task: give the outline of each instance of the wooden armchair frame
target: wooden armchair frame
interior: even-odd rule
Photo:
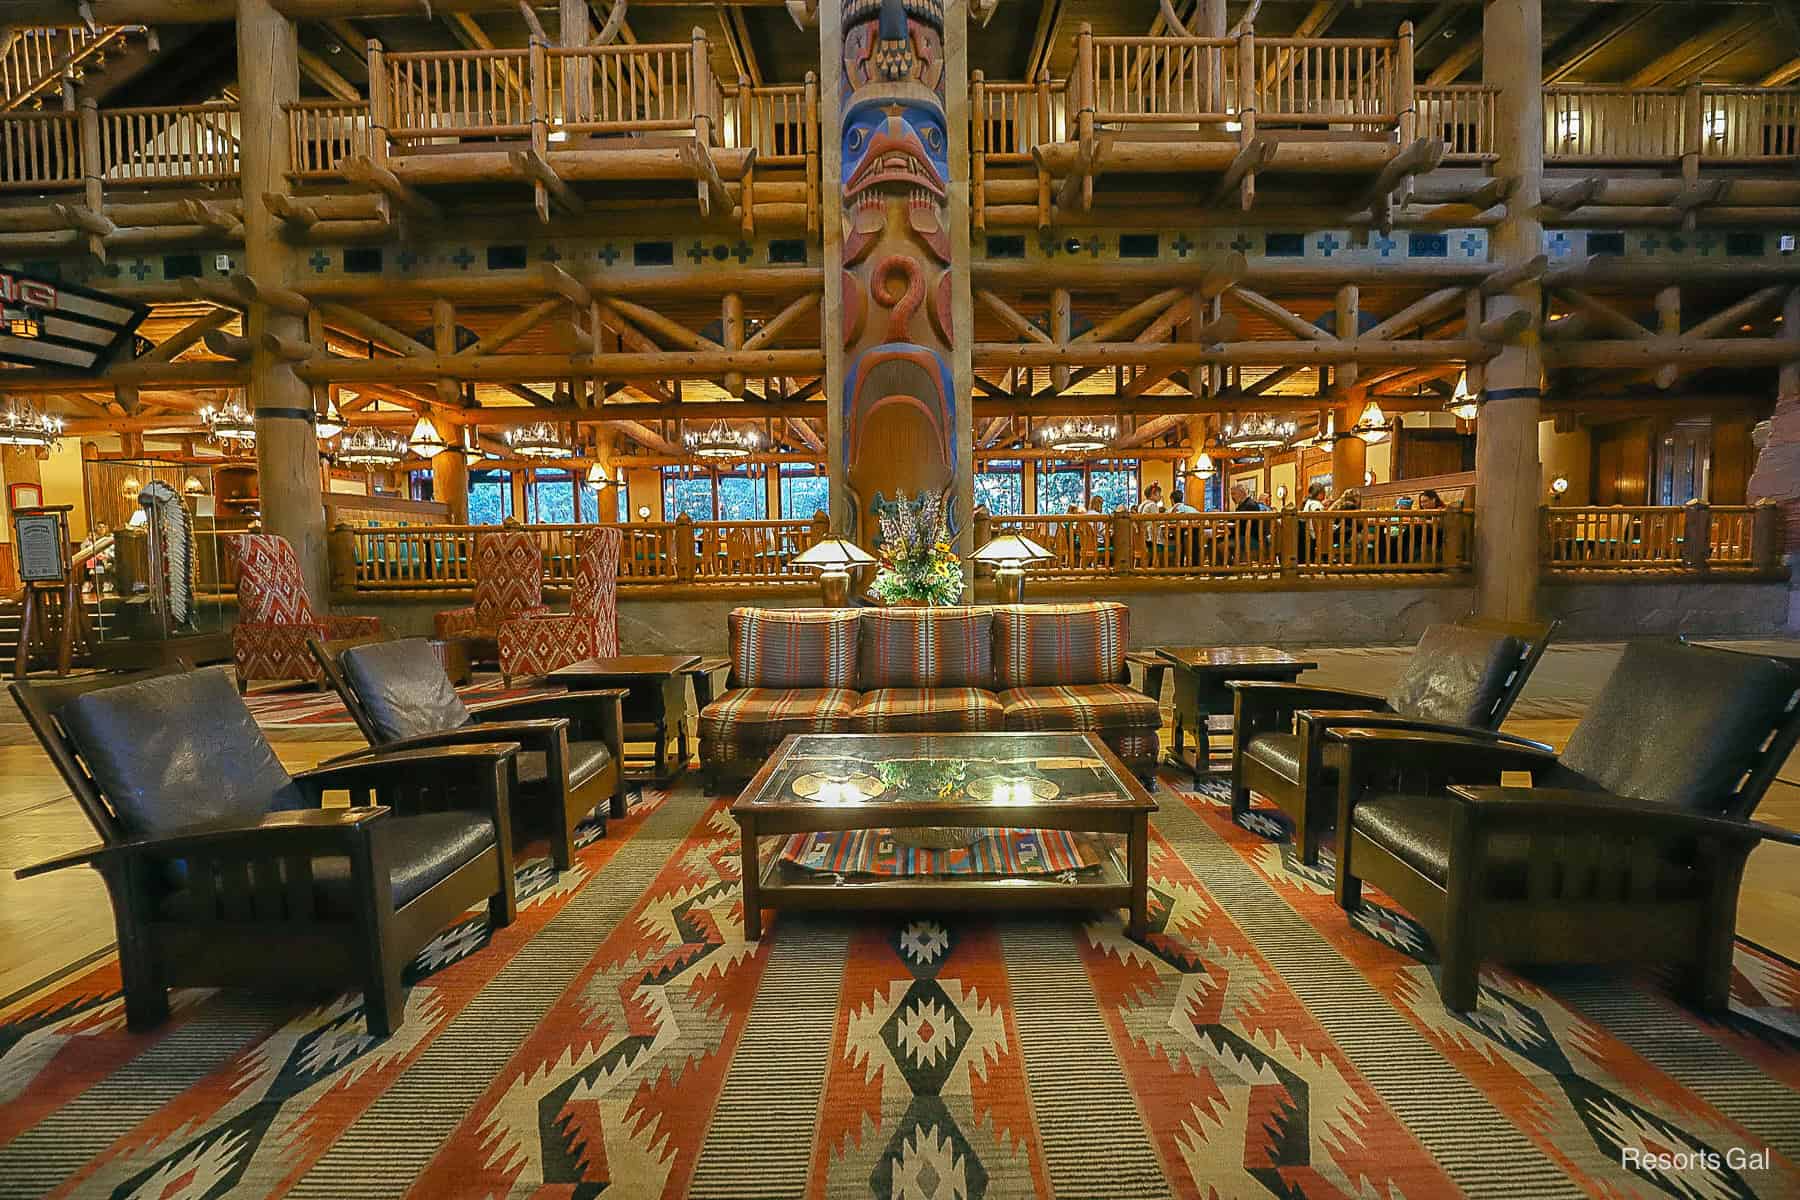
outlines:
[[[1489,712],[1484,726],[1474,727],[1420,720],[1394,713],[1385,697],[1370,693],[1300,683],[1229,681],[1234,696],[1231,805],[1234,816],[1248,811],[1253,790],[1271,798],[1294,823],[1294,837],[1304,865],[1317,865],[1320,842],[1337,809],[1337,794],[1328,769],[1326,734],[1332,729],[1349,725],[1458,733],[1505,742],[1516,740],[1496,732],[1510,711],[1544,653],[1559,622],[1509,622],[1470,617],[1455,622],[1460,627],[1520,638],[1525,645],[1505,688]],[[1251,740],[1260,735],[1291,730],[1299,736],[1299,783],[1294,784],[1246,753]]]
[[[83,864],[100,872],[113,905],[128,1027],[141,1032],[166,1020],[170,986],[235,986],[283,989],[340,986],[362,989],[370,1034],[385,1038],[404,1021],[403,968],[445,925],[484,899],[494,927],[509,925],[517,912],[510,835],[510,788],[517,743],[501,741],[406,752],[322,766],[293,777],[315,806],[327,792],[348,792],[349,808],[272,812],[253,824],[208,824],[146,839],[128,837],[56,714],[76,695],[165,672],[126,677],[102,676],[59,685],[13,684],[11,694],[101,839],[100,844],[20,869],[19,879]],[[496,842],[405,905],[394,908],[390,859],[381,833],[386,815],[464,809],[488,814],[495,823]],[[352,910],[346,917],[320,911],[313,885],[316,863],[323,858],[348,858]],[[180,910],[165,911],[164,865],[174,858],[186,864]]]
[[[1695,1004],[1709,1012],[1727,1008],[1738,896],[1746,856],[1764,839],[1800,845],[1800,834],[1747,819],[1800,735],[1800,713],[1790,713],[1763,748],[1728,806],[1733,815],[1715,816],[1598,791],[1497,786],[1502,772],[1550,770],[1558,761],[1547,746],[1410,730],[1337,727],[1327,737],[1344,748],[1339,771],[1337,900],[1347,913],[1359,908],[1364,878],[1382,887],[1431,933],[1440,950],[1440,993],[1447,1008],[1463,1012],[1475,1006],[1480,963],[1656,962],[1688,970]],[[1444,886],[1354,829],[1354,808],[1372,789],[1447,796],[1454,806]],[[1501,838],[1526,862],[1523,889],[1496,887],[1492,869]],[[1671,870],[1688,885],[1669,887]]]

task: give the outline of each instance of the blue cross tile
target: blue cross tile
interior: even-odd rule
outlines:
[[[1700,255],[1709,256],[1718,243],[1717,237],[1710,233],[1702,233],[1695,240],[1695,245]]]
[[[1465,256],[1471,258],[1478,257],[1485,248],[1483,239],[1476,233],[1471,231],[1463,236],[1458,243]]]
[[[121,271],[119,264],[115,261],[110,261],[102,266],[102,273],[111,279],[115,279],[119,278]]]
[[[466,247],[460,247],[456,254],[450,257],[448,261],[458,266],[460,270],[466,271],[476,260],[471,251]]]
[[[145,259],[135,259],[129,267],[130,272],[137,281],[141,282],[153,271],[150,265]]]
[[[1661,240],[1653,236],[1646,236],[1640,240],[1640,247],[1644,254],[1653,256],[1662,244]]]
[[[740,239],[731,249],[731,254],[742,264],[747,263],[754,253],[754,248],[747,241]]]
[[[1561,231],[1546,233],[1545,242],[1545,251],[1551,258],[1560,258],[1569,256],[1573,249],[1568,233]]]
[[[1667,244],[1670,251],[1678,254],[1685,250],[1686,246],[1686,242],[1684,238],[1679,235],[1672,235]]]
[[[707,249],[703,243],[696,240],[685,254],[697,265],[705,261],[707,254]]]
[[[1331,257],[1336,251],[1342,247],[1342,243],[1330,232],[1326,232],[1317,239],[1315,246],[1322,256]]]
[[[1239,232],[1235,238],[1230,242],[1230,247],[1237,252],[1247,254],[1257,244],[1243,232]]]
[[[545,246],[540,255],[542,261],[553,263],[560,262],[562,255],[554,244],[550,244]]]
[[[1371,239],[1371,244],[1379,253],[1382,258],[1389,258],[1398,245],[1395,239],[1384,234],[1380,234]]]
[[[1038,235],[1038,246],[1048,257],[1053,257],[1058,253],[1060,246],[1058,239],[1046,230]]]
[[[1179,257],[1184,258],[1194,249],[1194,244],[1185,233],[1180,233],[1171,245]]]
[[[307,260],[314,273],[324,273],[331,265],[331,258],[321,250],[315,250]]]
[[[410,271],[423,260],[410,248],[403,248],[395,258],[402,271]]]
[[[612,242],[607,242],[598,253],[598,257],[609,267],[615,263],[621,255],[620,252]]]
[[[1095,258],[1099,257],[1105,245],[1105,240],[1097,236],[1086,241],[1086,246],[1089,252],[1090,256]]]

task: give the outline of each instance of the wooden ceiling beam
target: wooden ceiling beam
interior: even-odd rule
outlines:
[[[1695,71],[1703,68],[1717,50],[1756,28],[1761,17],[1734,15],[1716,22],[1688,38],[1639,69],[1628,78],[1625,87],[1639,88],[1678,84]]]
[[[1658,5],[1648,4],[1639,6],[1620,5],[1617,10],[1607,14],[1586,34],[1577,33],[1573,40],[1567,38],[1547,50],[1543,81],[1546,86],[1564,82],[1617,40],[1657,15]]]

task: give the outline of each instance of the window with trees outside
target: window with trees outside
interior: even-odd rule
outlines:
[[[768,519],[766,467],[757,465],[730,469],[696,470],[684,467],[663,467],[662,471],[665,520],[673,520],[682,512],[695,521],[729,520],[740,521]]]
[[[779,469],[780,493],[779,501],[781,518],[790,520],[809,519],[819,512],[829,512],[829,480],[823,465],[806,463],[782,463]]]
[[[527,522],[541,524],[570,524],[576,522],[576,483],[574,474],[566,470],[540,470],[534,470],[527,492]]]
[[[1018,515],[1024,512],[1023,465],[1022,460],[988,460],[980,465],[973,478],[974,503],[978,507],[985,507],[991,515]]]
[[[1036,511],[1040,513],[1066,513],[1072,504],[1087,510],[1098,499],[1098,510],[1108,513],[1136,506],[1138,496],[1139,462],[1133,458],[1090,461],[1047,460],[1041,464],[1036,475]]]
[[[511,479],[511,471],[499,469],[486,469],[470,471],[469,520],[473,525],[498,525],[513,514]]]

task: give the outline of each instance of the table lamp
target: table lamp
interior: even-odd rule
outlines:
[[[999,603],[1017,604],[1022,602],[1023,571],[1027,565],[1054,558],[1052,553],[1032,540],[1016,534],[1005,534],[992,538],[972,554],[973,561],[994,564]]]
[[[791,565],[820,568],[820,580],[823,602],[826,607],[844,607],[848,605],[850,580],[849,567],[874,563],[876,559],[854,543],[844,538],[830,537],[819,541],[790,560]]]

